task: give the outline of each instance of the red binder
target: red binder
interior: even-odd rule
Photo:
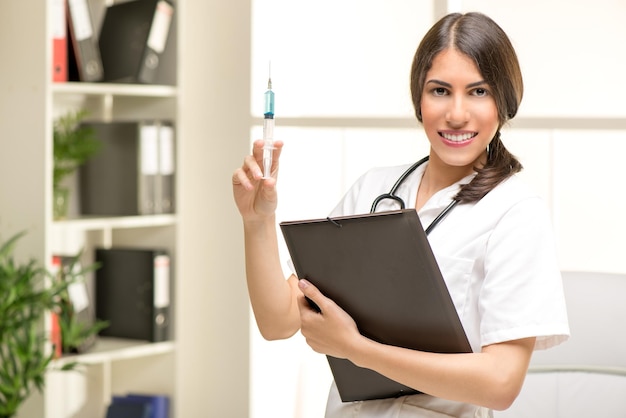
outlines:
[[[50,342],[52,343],[54,351],[54,358],[60,358],[62,355],[62,337],[61,332],[59,315],[55,312],[50,312],[50,319],[51,323],[50,328]],[[53,256],[52,261],[51,271],[56,281],[60,268],[61,270],[61,258],[57,256]]]
[[[65,0],[53,0],[52,5],[52,40],[53,44],[52,65],[52,78],[53,82],[64,82],[68,81],[68,62],[67,39],[67,30]]]

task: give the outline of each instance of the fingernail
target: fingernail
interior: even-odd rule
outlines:
[[[299,280],[299,288],[301,289],[305,289],[309,286],[309,282],[304,279],[300,279],[302,280]]]

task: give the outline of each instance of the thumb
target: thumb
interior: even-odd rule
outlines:
[[[316,287],[307,280],[305,279],[301,279],[297,282],[299,287],[305,297],[311,308],[318,312],[322,313],[321,305],[323,302],[324,297],[317,287]]]

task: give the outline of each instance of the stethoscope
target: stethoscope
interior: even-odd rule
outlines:
[[[415,170],[430,158],[426,156],[409,167],[396,181],[388,193],[382,194],[374,199],[371,208],[370,213],[374,213],[379,203],[386,199],[390,199],[398,203],[401,209],[405,209],[406,205],[402,198],[395,194],[397,190],[411,173],[412,174]],[[425,230],[427,236],[459,202],[458,200],[454,199],[447,207],[443,209],[441,213],[437,216]]]

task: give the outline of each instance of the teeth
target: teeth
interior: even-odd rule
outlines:
[[[445,139],[456,142],[460,142],[465,141],[470,139],[475,135],[472,133],[468,133],[456,135],[450,134],[442,133],[442,135]]]

